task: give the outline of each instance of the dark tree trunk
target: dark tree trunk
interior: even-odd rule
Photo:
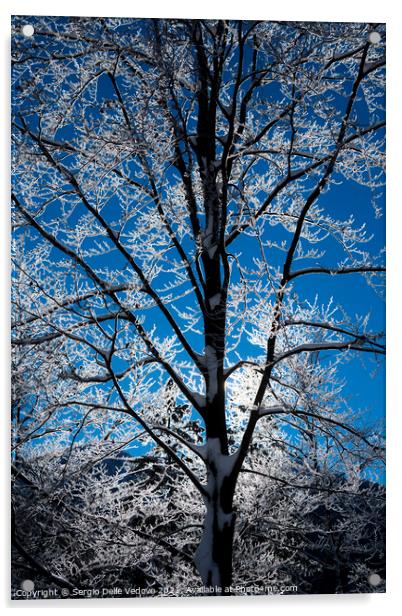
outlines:
[[[196,552],[194,560],[208,594],[225,595],[230,594],[230,587],[232,583],[232,571],[233,543],[235,523],[235,514],[233,509],[234,484],[225,473],[231,470],[231,456],[223,456],[218,451],[219,439],[212,439],[207,446],[209,450],[208,495],[205,499],[206,512],[201,542]]]

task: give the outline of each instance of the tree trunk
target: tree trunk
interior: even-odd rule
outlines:
[[[194,561],[208,594],[223,595],[231,594],[233,543],[235,523],[235,514],[233,510],[234,483],[231,477],[231,473],[233,466],[234,457],[220,454],[219,439],[209,439],[207,444],[208,476],[207,490],[208,494],[205,498],[206,511],[201,541],[196,551]]]

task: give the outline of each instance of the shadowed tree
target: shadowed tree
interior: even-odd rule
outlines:
[[[103,596],[103,589],[121,588],[125,596],[133,596],[131,589],[142,590],[142,596],[196,596],[204,592],[191,559],[201,536],[203,513],[190,481],[179,472],[174,462],[168,463],[153,450],[147,454],[131,456],[123,452],[124,441],[107,447],[105,441],[76,447],[65,469],[66,448],[64,438],[52,438],[38,444],[13,465],[14,534],[13,539],[13,588],[17,589],[28,574],[38,589],[55,585],[83,591],[81,596]],[[344,462],[330,445],[313,471],[300,461],[314,459],[309,435],[299,441],[291,454],[285,445],[288,436],[271,425],[267,431],[261,422],[236,489],[237,510],[234,543],[233,593],[242,595],[278,592],[293,593],[370,592],[370,575],[373,571],[381,579],[375,590],[384,591],[384,486],[361,479],[358,464],[349,465],[347,476]],[[369,446],[365,451],[359,443],[359,459],[372,457]]]
[[[384,354],[383,332],[373,330],[368,313],[348,315],[341,280],[364,276],[373,295],[379,291],[384,268],[380,240],[354,219],[375,220],[381,213],[384,155],[384,25],[375,24],[342,24],[66,18],[32,18],[35,35],[27,39],[20,32],[24,19],[13,19],[13,106],[14,306],[13,341],[17,366],[39,363],[34,376],[18,369],[17,389],[26,397],[16,405],[16,451],[32,443],[32,436],[65,439],[68,464],[83,441],[120,441],[158,450],[168,466],[174,464],[188,479],[205,506],[203,533],[193,558],[204,585],[223,595],[231,592],[236,486],[260,431],[282,427],[281,447],[293,450],[297,434],[309,442],[308,453],[300,458],[314,476],[323,465],[330,449],[348,466],[359,456],[359,442],[372,453],[371,465],[381,454],[380,434],[351,414],[342,390],[345,361],[352,365],[354,356],[375,358]],[[335,300],[321,302],[304,281],[333,278]]]

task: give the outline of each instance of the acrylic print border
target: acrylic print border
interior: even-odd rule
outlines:
[[[382,412],[377,395],[385,346],[381,308],[385,113],[384,102],[384,24],[31,17],[13,17],[13,155],[12,200],[14,208],[13,313],[13,541],[17,599],[385,592],[385,559]],[[359,407],[353,400],[352,384],[359,383]],[[320,287],[308,282],[317,275]]]

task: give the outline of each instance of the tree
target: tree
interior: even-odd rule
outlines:
[[[254,444],[276,425],[283,426],[282,446],[291,452],[295,438],[308,438],[309,452],[302,460],[314,475],[333,450],[346,469],[353,455],[371,470],[383,451],[378,429],[353,417],[343,396],[341,372],[354,355],[378,358],[384,354],[383,333],[372,329],[369,314],[349,316],[340,302],[319,303],[301,282],[312,278],[363,276],[374,293],[380,290],[383,261],[377,240],[353,219],[354,186],[369,187],[374,209],[363,212],[366,220],[380,215],[384,151],[384,27],[380,24],[340,24],[61,18],[33,18],[34,41],[20,34],[21,18],[14,18],[13,181],[14,229],[14,347],[29,361],[41,361],[43,379],[34,412],[28,410],[32,399],[19,406],[17,425],[32,426],[22,445],[30,444],[32,431],[45,424],[48,438],[68,437],[68,461],[81,443],[116,438],[160,451],[166,465],[175,464],[205,504],[203,531],[194,559],[204,585],[223,595],[231,592],[236,490]],[[370,450],[369,462],[361,453],[361,446]],[[27,389],[33,393],[34,380],[28,380]]]

